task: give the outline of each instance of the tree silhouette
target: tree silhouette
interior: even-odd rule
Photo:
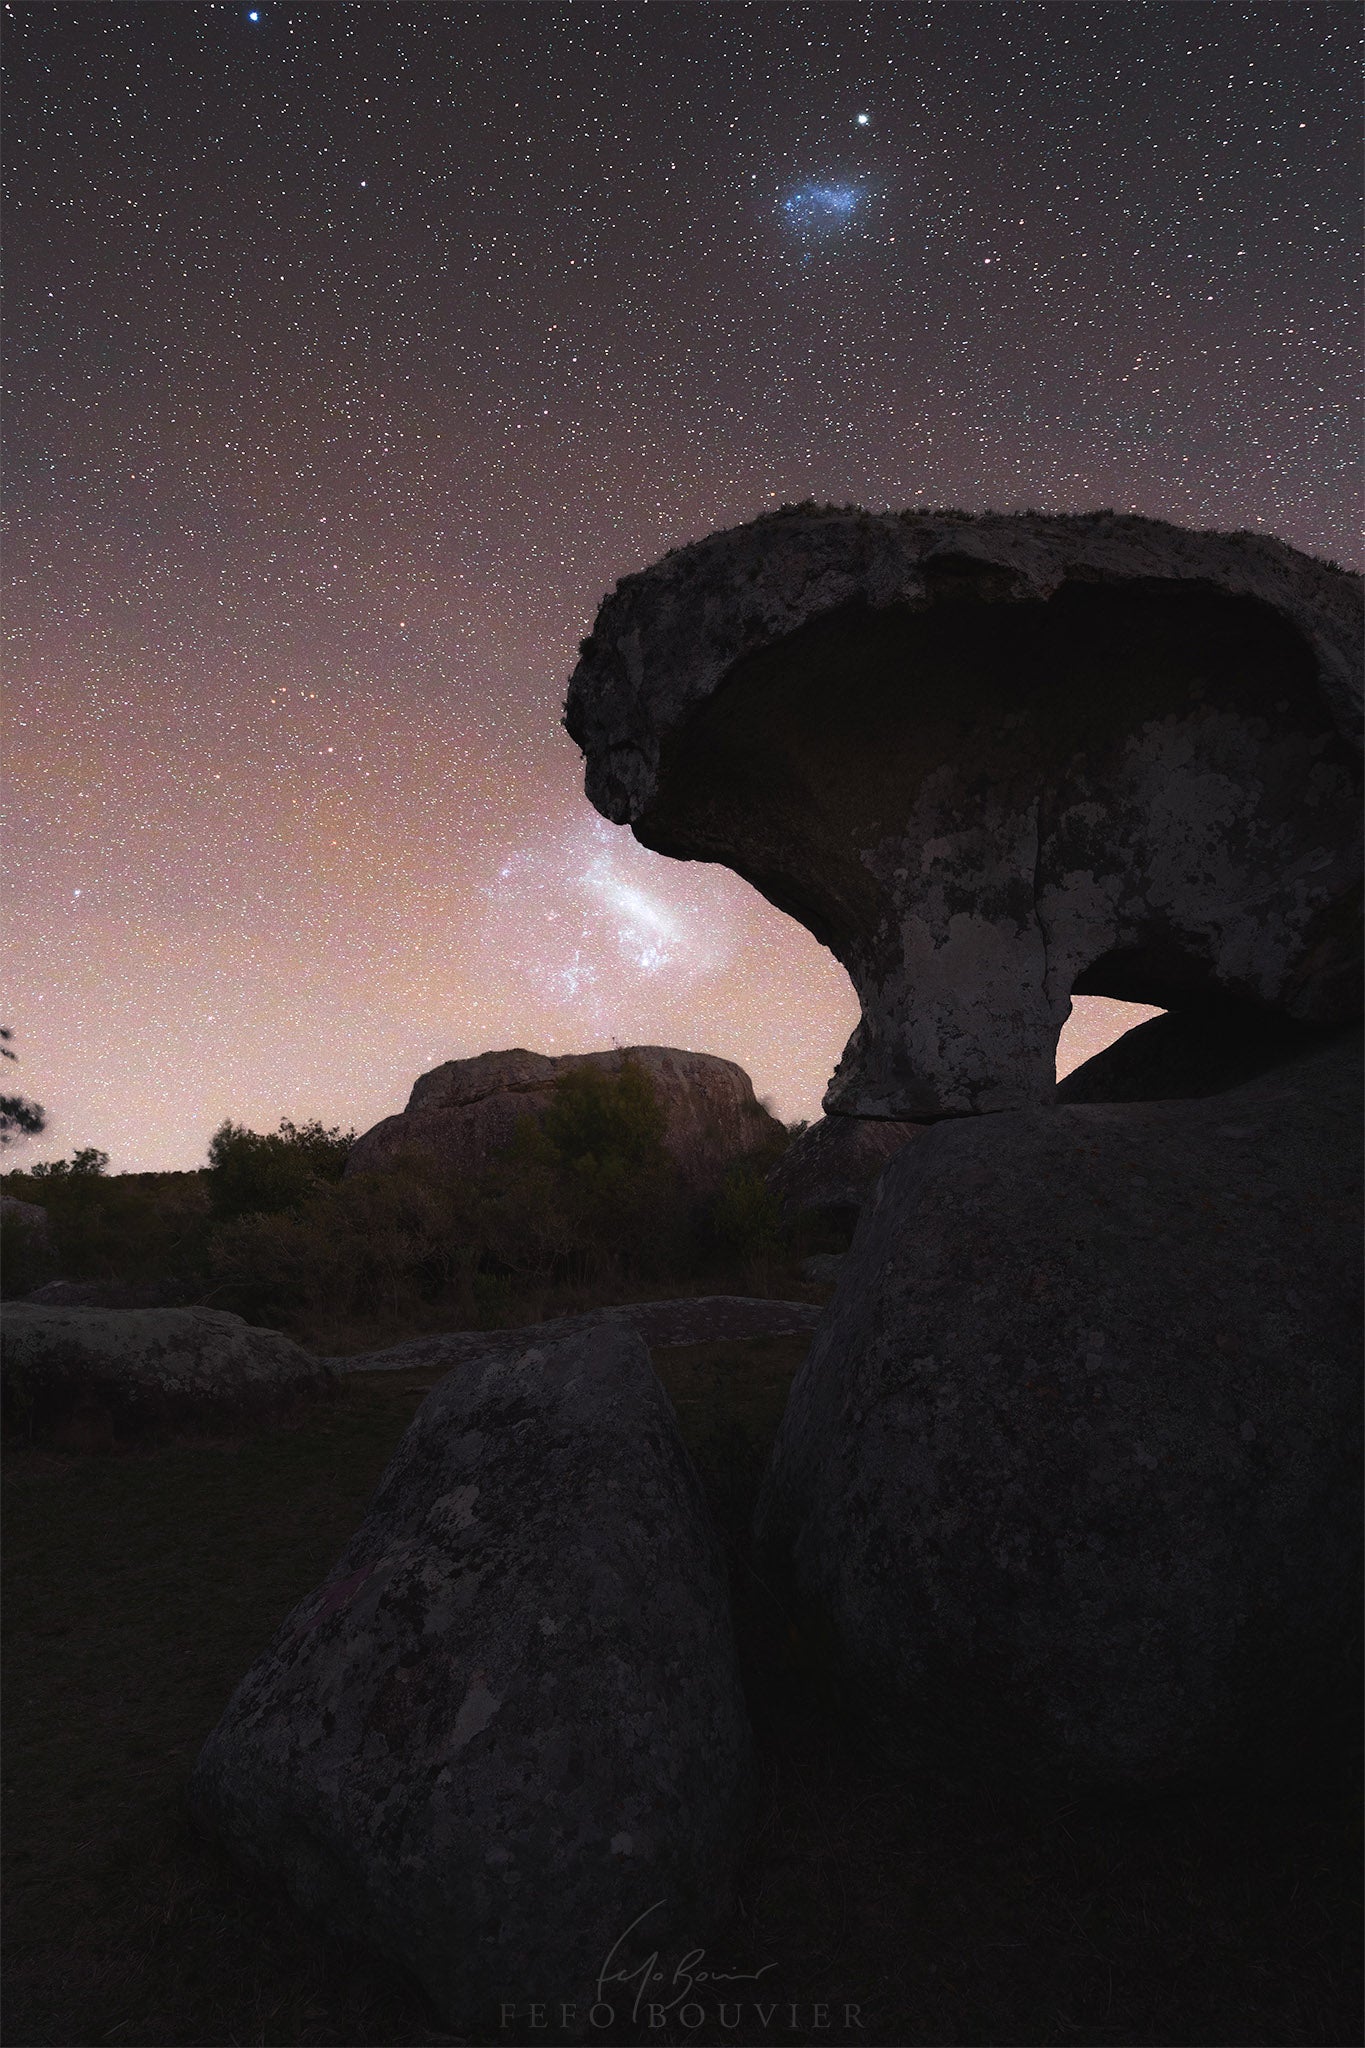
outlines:
[[[0,1146],[8,1145],[16,1134],[37,1136],[45,1127],[45,1112],[41,1106],[17,1094],[0,1094]],[[0,1057],[17,1062],[17,1055],[10,1047],[9,1042],[13,1036],[12,1029],[0,1026]]]

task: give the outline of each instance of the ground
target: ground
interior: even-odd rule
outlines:
[[[772,2038],[895,2044],[1336,2044],[1358,2035],[1359,1844],[1348,1771],[1330,1754],[1275,1791],[1210,1790],[1139,1810],[1013,1804],[971,1771],[849,1747],[827,1650],[798,1633],[745,1563],[740,1540],[791,1377],[809,1340],[804,1336],[657,1349],[654,1355],[731,1550],[740,1643],[759,1737],[765,1790],[736,1920],[710,1951],[716,1967],[763,1970],[764,1995],[781,2002]],[[300,1427],[89,1458],[11,1449],[6,1463],[8,1991],[5,2040],[20,2048],[79,2048],[79,2044],[403,2044],[448,2042],[417,1996],[380,1965],[324,1942],[190,1833],[183,1793],[193,1759],[236,1683],[295,1601],[315,1586],[352,1532],[401,1432],[437,1373],[349,1375],[339,1398]],[[616,2043],[730,2040],[718,2027],[687,2035],[643,2025],[597,2036]],[[862,2030],[838,2026],[845,2002],[858,2006]],[[810,2025],[815,2000],[829,2005],[827,2029]]]

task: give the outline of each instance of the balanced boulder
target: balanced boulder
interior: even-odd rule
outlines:
[[[1328,1707],[1352,1695],[1360,1608],[1359,1034],[1352,1032],[1243,1086],[1202,1100],[1067,1106],[940,1124],[906,1147],[882,1176],[791,1397],[758,1513],[763,1542],[832,1625],[853,1671],[908,1741],[935,1719],[979,1734],[978,1753],[1015,1774],[1125,1789],[1155,1788],[1191,1772],[1287,1767],[1320,1737]]]
[[[730,865],[831,949],[849,970],[863,1013],[824,1101],[827,1109],[900,1120],[968,1115],[1050,1101],[1056,1045],[1073,991],[1175,1008],[1236,1002],[1304,1024],[1333,1025],[1360,1017],[1360,580],[1267,537],[1193,532],[1138,517],[993,516],[795,508],[709,537],[622,581],[602,605],[569,687],[564,724],[584,751],[589,799],[657,851]]]
[[[385,1119],[358,1138],[347,1161],[346,1175],[384,1169],[409,1154],[422,1156],[453,1176],[477,1175],[511,1142],[522,1117],[542,1117],[554,1100],[556,1083],[562,1076],[586,1068],[614,1077],[628,1061],[646,1076],[665,1115],[663,1143],[685,1182],[701,1190],[719,1182],[728,1166],[783,1141],[783,1126],[757,1101],[750,1078],[740,1066],[716,1056],[673,1048],[645,1046],[554,1057],[516,1049],[446,1063],[417,1079],[404,1112]]]
[[[0,1383],[6,1416],[12,1424],[37,1440],[72,1435],[86,1448],[178,1429],[236,1428],[278,1418],[339,1384],[334,1370],[277,1332],[251,1327],[235,1314],[204,1308],[131,1309],[48,1306],[19,1302],[6,1305],[0,1331]]]
[[[417,1413],[356,1534],[323,1585],[297,1608],[235,1694],[193,1774],[192,1803],[200,1822],[252,1871],[283,1886],[324,1928],[379,1951],[422,1983],[446,2025],[493,2040],[501,2006],[545,1999],[575,2006],[584,2032],[602,1970],[638,1969],[650,1951],[679,1955],[703,1940],[728,1896],[750,1795],[750,1739],[737,1677],[724,1568],[671,1408],[637,1334],[606,1327],[469,1363],[442,1381]]]

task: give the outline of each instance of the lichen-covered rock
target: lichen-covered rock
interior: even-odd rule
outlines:
[[[839,956],[859,993],[863,1014],[826,1097],[826,1108],[886,1118],[936,1118],[1015,1108],[1051,1099],[1055,1048],[1073,990],[1175,1008],[1216,996],[1319,1025],[1360,1016],[1360,580],[1269,538],[1194,532],[1129,516],[1052,517],[802,510],[773,515],[676,551],[605,599],[568,690],[565,724],[586,755],[589,798],[661,852],[729,864]]]
[[[1314,1743],[1324,1702],[1353,1686],[1359,1629],[1360,1265],[1360,1045],[1357,1033],[1230,1092],[1195,1101],[1061,1107],[938,1125],[901,1153],[880,1179],[786,1412],[758,1513],[761,1535],[832,1622],[853,1667],[910,1740],[941,1716],[978,1735],[980,1755],[1017,1774],[1142,1790],[1203,1770],[1275,1767]]]
[[[404,1112],[385,1119],[358,1139],[347,1160],[346,1175],[383,1169],[410,1153],[421,1154],[452,1175],[478,1175],[511,1141],[523,1116],[541,1117],[554,1099],[555,1082],[564,1074],[587,1067],[615,1076],[625,1060],[632,1062],[649,1078],[666,1118],[663,1143],[685,1181],[700,1189],[719,1181],[728,1166],[781,1140],[784,1127],[757,1102],[749,1076],[737,1064],[711,1055],[673,1048],[644,1046],[553,1057],[513,1048],[446,1063],[417,1079]]]
[[[330,1930],[379,1951],[422,1983],[446,2024],[493,2040],[502,2002],[564,2001],[586,2016],[608,1951],[638,1917],[662,1900],[615,1968],[679,1941],[685,1952],[724,1908],[748,1805],[749,1737],[736,1671],[723,1566],[671,1408],[636,1334],[607,1327],[466,1366],[443,1381],[418,1411],[357,1532],[323,1586],[296,1609],[238,1690],[200,1758],[191,1792],[197,1818],[255,1873],[284,1885],[300,1907]]]
[[[821,1118],[794,1139],[767,1176],[767,1184],[789,1214],[817,1213],[850,1227],[890,1159],[927,1126],[921,1124],[845,1116]]]
[[[235,1314],[204,1308],[112,1309],[15,1303],[7,1304],[0,1327],[0,1386],[7,1418],[37,1441],[75,1431],[86,1448],[174,1430],[218,1427],[229,1430],[278,1418],[339,1384],[334,1370],[277,1332],[251,1327]]]

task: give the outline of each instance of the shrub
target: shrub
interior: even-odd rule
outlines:
[[[47,1209],[51,1253],[47,1270],[33,1280],[52,1278],[133,1283],[166,1282],[192,1297],[201,1283],[210,1207],[202,1173],[178,1172],[107,1175],[102,1154],[92,1155],[100,1163],[79,1167],[80,1153],[73,1162],[55,1162],[57,1169],[5,1176],[5,1192]],[[6,1274],[6,1292],[21,1291],[16,1275]]]
[[[649,1075],[627,1059],[614,1076],[595,1068],[571,1069],[556,1081],[552,1102],[542,1120],[523,1118],[509,1151],[495,1165],[479,1189],[484,1242],[495,1259],[529,1279],[584,1284],[647,1274],[653,1277],[685,1265],[691,1248],[687,1205],[676,1166],[663,1146],[666,1116]]]
[[[711,1214],[713,1232],[721,1249],[746,1261],[763,1260],[775,1256],[785,1248],[785,1232],[781,1204],[759,1171],[746,1162],[731,1167],[714,1199]]]
[[[209,1189],[214,1215],[225,1220],[250,1214],[274,1214],[297,1207],[322,1183],[340,1181],[355,1134],[337,1127],[325,1128],[316,1119],[298,1127],[286,1118],[274,1133],[260,1134],[226,1120],[215,1133],[209,1145]]]
[[[89,1147],[75,1151],[70,1161],[41,1162],[28,1169],[29,1178],[51,1182],[57,1180],[85,1179],[107,1175],[109,1155],[97,1148]]]
[[[591,1160],[598,1170],[658,1168],[666,1158],[663,1141],[667,1118],[650,1077],[632,1060],[626,1058],[615,1076],[593,1067],[569,1070],[556,1080],[552,1102],[539,1127],[560,1162],[580,1166]]]
[[[475,1272],[479,1250],[471,1240],[466,1202],[417,1162],[336,1184],[317,1181],[293,1208],[246,1213],[219,1223],[208,1246],[215,1301],[259,1323],[298,1330],[420,1319],[425,1308],[441,1301],[457,1323],[476,1320]]]

